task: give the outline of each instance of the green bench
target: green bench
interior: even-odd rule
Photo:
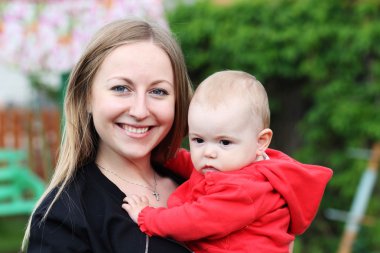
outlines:
[[[25,164],[27,160],[27,153],[22,150],[0,149],[0,217],[19,215],[27,215],[31,213],[36,203],[36,202],[43,193],[45,188],[44,184],[41,179],[32,172]]]

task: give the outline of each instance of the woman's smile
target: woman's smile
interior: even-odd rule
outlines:
[[[134,137],[144,137],[149,134],[149,130],[153,129],[152,128],[151,126],[134,126],[126,124],[118,123],[116,124],[125,131],[128,135],[132,135]]]

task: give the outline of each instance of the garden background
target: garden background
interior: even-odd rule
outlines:
[[[379,146],[380,137],[380,2],[373,0],[240,0],[234,1],[163,1],[165,9],[154,18],[168,27],[176,34],[183,49],[191,78],[195,86],[208,75],[221,69],[240,69],[255,75],[267,89],[271,108],[271,127],[275,133],[271,147],[280,149],[306,163],[314,163],[328,166],[334,170],[334,176],[328,186],[317,217],[307,232],[296,240],[294,252],[316,253],[337,252],[344,232],[346,219],[363,174],[367,169],[372,149]],[[379,179],[375,179],[365,214],[351,251],[375,253],[380,252],[380,194]],[[8,246],[13,239],[17,245],[24,220],[18,217],[0,218],[0,252],[13,252]],[[59,105],[61,101],[62,85],[50,86],[42,79],[42,83],[34,82],[35,88],[49,97],[47,104]],[[30,78],[45,72],[25,70]],[[68,72],[68,68],[57,71],[60,76]],[[12,239],[7,239],[4,235],[13,233]],[[151,6],[161,1],[151,1],[147,6]],[[141,12],[141,16],[149,16],[148,12]],[[43,71],[50,70],[47,66]]]

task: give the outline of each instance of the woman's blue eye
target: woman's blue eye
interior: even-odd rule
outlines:
[[[231,141],[227,140],[221,140],[220,143],[225,146],[229,145],[230,143],[231,145]]]
[[[166,90],[162,89],[153,89],[151,92],[151,94],[159,96],[164,96],[169,94]]]
[[[116,85],[118,86],[115,86],[111,88],[112,90],[117,92],[120,93],[124,93],[130,91],[130,89],[128,87],[120,85]]]

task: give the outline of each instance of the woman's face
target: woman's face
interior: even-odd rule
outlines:
[[[120,46],[112,51],[105,59],[94,79],[88,111],[92,113],[95,127],[100,137],[100,143],[97,157],[106,155],[110,157],[121,156],[128,159],[135,160],[149,158],[153,148],[157,146],[169,131],[173,123],[175,110],[174,76],[170,60],[166,53],[160,48],[151,42],[139,42]]]

